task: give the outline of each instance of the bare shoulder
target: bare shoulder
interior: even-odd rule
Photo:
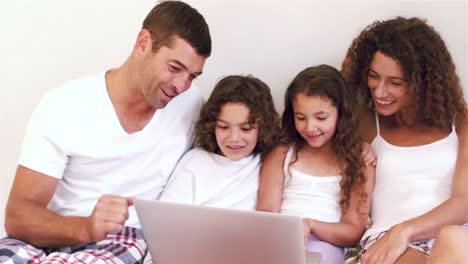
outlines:
[[[466,107],[464,116],[458,116],[458,117],[455,122],[456,131],[460,141],[467,142],[468,140],[468,107],[467,109]]]
[[[371,111],[369,109],[361,108],[356,112],[358,120],[359,120],[359,132],[364,141],[371,143],[374,138],[376,137],[377,133],[375,117],[375,114]]]
[[[262,164],[261,169],[261,175],[282,174],[282,169],[283,165],[288,149],[288,145],[278,145],[266,156]]]
[[[266,160],[273,160],[277,161],[279,160],[283,160],[287,153],[289,148],[289,145],[283,144],[281,144],[277,146],[267,155]]]
[[[456,122],[456,129],[457,135],[459,139],[459,147],[458,151],[457,164],[454,175],[452,187],[452,195],[459,195],[463,196],[468,197],[468,162],[468,146],[467,148],[468,140],[468,118],[467,109],[465,109],[465,116],[459,116]]]

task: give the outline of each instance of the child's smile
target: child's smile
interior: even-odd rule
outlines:
[[[223,155],[232,160],[239,160],[248,156],[251,155],[257,143],[258,135],[258,128],[249,124],[250,110],[244,103],[234,103],[230,102],[223,105],[221,108],[216,124],[215,133],[218,146],[222,154]]]
[[[298,93],[295,97],[293,104],[295,119],[295,125],[298,132],[311,147],[316,148],[320,148],[328,144],[335,133],[338,115],[338,112],[335,106],[333,106],[331,100],[317,95],[310,96],[304,93]]]

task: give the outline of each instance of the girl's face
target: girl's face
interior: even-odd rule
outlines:
[[[226,103],[221,108],[217,119],[215,131],[217,144],[223,155],[232,160],[239,160],[248,156],[251,155],[257,143],[258,137],[258,126],[256,125],[252,126],[249,124],[250,110],[244,103]]]
[[[333,106],[331,100],[317,95],[309,96],[304,92],[303,92],[296,95],[293,101],[293,105],[295,125],[297,131],[312,148],[319,148],[328,147],[330,141],[335,134],[338,117],[338,111],[335,106]]]
[[[408,101],[407,90],[407,83],[404,77],[399,64],[397,61],[377,51],[374,56],[371,62],[367,80],[368,86],[371,92],[376,111],[383,116],[389,116],[398,112],[407,105]]]

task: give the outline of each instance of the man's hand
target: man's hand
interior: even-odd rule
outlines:
[[[130,198],[111,195],[102,195],[98,201],[92,213],[88,218],[88,223],[87,228],[90,241],[99,241],[105,239],[109,233],[117,233],[122,230],[125,222],[128,218],[128,207],[134,204],[134,198]]]

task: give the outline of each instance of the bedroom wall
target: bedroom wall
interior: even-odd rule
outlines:
[[[339,67],[349,44],[364,26],[377,19],[387,19],[397,15],[425,17],[443,36],[454,58],[462,82],[467,92],[467,52],[467,17],[468,9],[466,1],[353,1],[349,3],[345,1],[265,0],[189,0],[205,17],[210,26],[213,40],[213,52],[205,67],[203,75],[196,82],[205,96],[208,96],[214,84],[220,77],[230,74],[254,74],[271,86],[279,112],[283,109],[282,100],[284,89],[297,72],[308,66],[324,63]],[[0,138],[0,237],[4,236],[4,209],[14,176],[25,127],[31,113],[45,91],[60,84],[64,81],[118,66],[126,59],[132,48],[143,18],[152,7],[156,1],[103,0],[97,1],[88,0],[74,1],[48,0],[37,1],[29,0],[0,1],[0,30],[2,37],[0,44],[0,85],[2,102],[0,106],[0,120],[3,132]]]

